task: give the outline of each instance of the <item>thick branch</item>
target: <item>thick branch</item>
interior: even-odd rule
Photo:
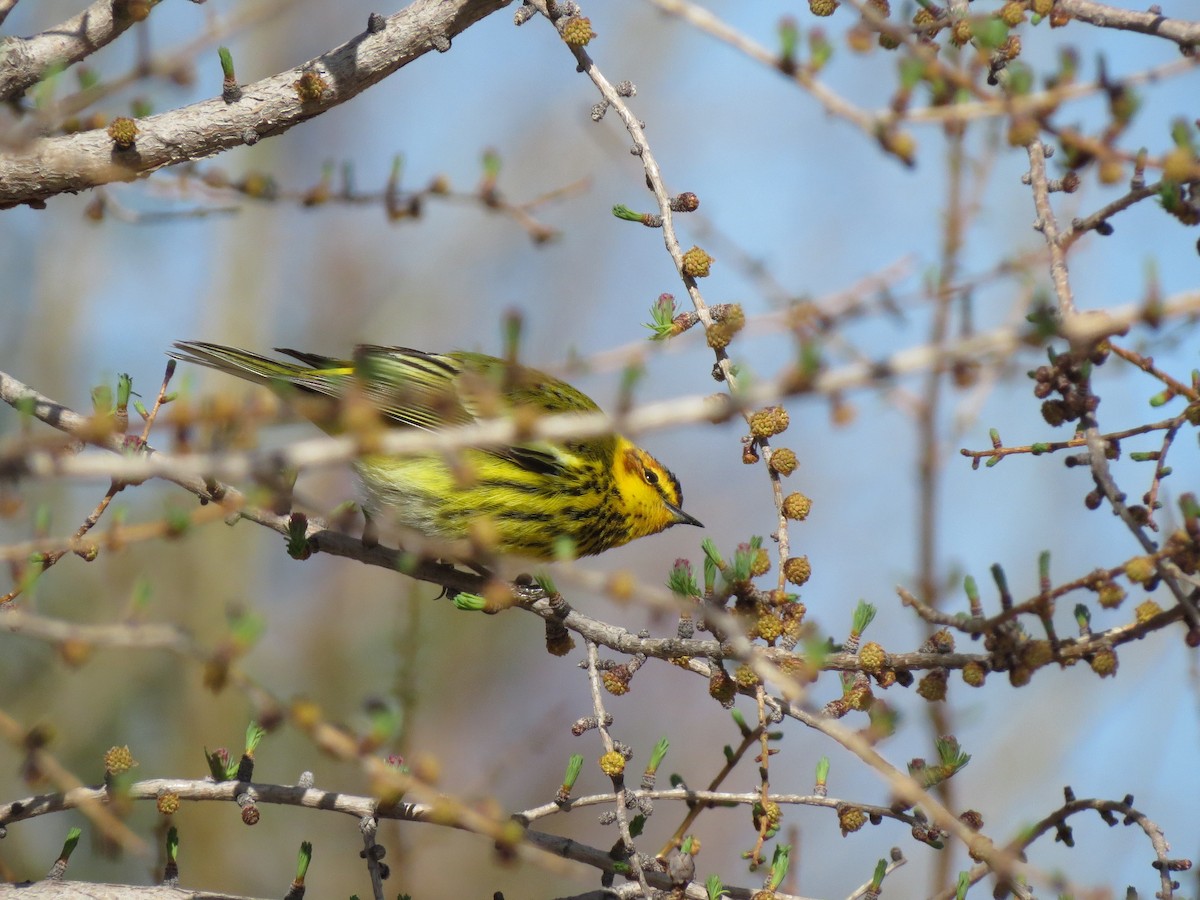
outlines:
[[[147,886],[112,884],[104,884],[48,879],[28,885],[0,885],[0,898],[12,898],[16,900],[76,900],[83,898],[90,900],[255,900],[255,898],[198,888],[185,888],[163,885]]]
[[[1168,18],[1159,11],[1141,11],[1118,8],[1089,0],[1057,0],[1057,8],[1073,18],[1093,25],[1142,33],[1165,38],[1179,44],[1181,48],[1190,48],[1200,45],[1200,22]]]
[[[0,100],[6,101],[16,98],[46,75],[48,70],[69,66],[83,59],[114,40],[136,22],[132,16],[118,14],[113,0],[97,0],[85,10],[56,26],[38,34],[25,38],[8,37],[0,40]]]
[[[298,67],[243,87],[242,99],[228,104],[219,97],[139,120],[135,146],[121,151],[103,129],[39,139],[20,151],[0,157],[0,208],[26,203],[37,204],[49,197],[64,193],[75,193],[98,185],[144,177],[163,167],[206,158],[234,147],[277,135],[350,99],[432,49],[448,50],[450,39],[511,0],[419,0],[385,20],[385,27],[377,33],[363,32],[345,44]],[[295,83],[305,72],[318,76],[326,84],[318,98],[302,102]]]

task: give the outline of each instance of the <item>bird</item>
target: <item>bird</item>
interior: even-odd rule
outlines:
[[[680,480],[656,458],[620,434],[575,439],[524,441],[513,446],[437,451],[402,456],[366,451],[354,463],[366,491],[363,509],[369,521],[387,515],[397,524],[439,541],[472,540],[486,552],[547,560],[595,555],[679,524],[704,526],[683,510]],[[598,412],[597,403],[573,386],[542,371],[482,353],[465,351],[437,353],[400,347],[365,344],[356,347],[350,360],[276,347],[283,359],[209,342],[181,340],[169,356],[268,386],[330,435],[363,427],[362,409],[384,427],[436,431],[496,417]]]

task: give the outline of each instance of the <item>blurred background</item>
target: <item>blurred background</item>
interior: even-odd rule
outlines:
[[[380,205],[303,205],[220,194],[171,172],[107,190],[105,214],[95,222],[95,192],[0,214],[0,368],[63,403],[86,412],[91,388],[127,371],[143,398],[153,399],[171,342],[185,338],[345,355],[357,341],[499,353],[505,315],[522,317],[522,360],[555,371],[602,351],[605,361],[570,378],[605,407],[617,397],[624,365],[644,364],[637,401],[714,392],[712,354],[697,331],[665,347],[646,341],[649,309],[662,291],[686,299],[658,233],[612,217],[614,203],[650,210],[640,165],[616,116],[590,120],[597,94],[544,20],[514,28],[510,7],[348,103],[280,137],[199,164],[235,179],[266,172],[286,194],[314,188],[327,165],[351,167],[358,190],[382,190],[397,154],[403,157],[402,187],[418,190],[440,175],[461,195],[475,191],[489,149],[501,159],[498,188],[514,204],[573,186],[533,214],[558,237],[538,244],[520,223],[473,200],[429,198],[419,218],[389,222]],[[369,699],[406,707],[396,750],[437,760],[446,792],[515,811],[552,800],[569,753],[586,756],[578,794],[604,791],[596,733],[573,739],[569,724],[592,710],[579,652],[560,660],[544,653],[541,623],[519,612],[489,617],[458,612],[429,586],[336,558],[289,559],[278,535],[244,522],[55,566],[24,602],[45,614],[91,623],[120,620],[138,590],[149,589],[148,618],[184,624],[204,644],[221,639],[230,605],[254,609],[268,628],[244,666],[280,698],[310,697],[334,720],[362,728]],[[841,333],[872,359],[927,342],[947,198],[947,145],[940,126],[916,127],[917,165],[910,170],[776,72],[642,2],[587,5],[596,37],[588,50],[610,80],[636,83],[634,105],[671,190],[697,193],[700,212],[676,218],[684,248],[699,243],[717,259],[702,289],[709,303],[741,302],[752,322],[730,351],[747,373],[772,378],[795,358],[794,340],[779,320],[753,321],[795,299],[822,299],[888,272],[891,311],[872,306]],[[1085,667],[1044,669],[1020,692],[999,676],[973,691],[951,676],[950,721],[972,763],[953,781],[957,804],[981,811],[989,835],[1002,842],[1058,806],[1068,783],[1079,797],[1132,795],[1182,857],[1200,851],[1200,826],[1181,794],[1194,796],[1200,713],[1196,659],[1177,628],[1121,648],[1118,678],[1102,681]],[[827,397],[790,398],[791,429],[780,438],[802,461],[788,485],[813,497],[813,515],[791,529],[793,549],[813,562],[802,598],[820,628],[841,640],[860,597],[880,608],[868,636],[894,651],[915,649],[924,633],[894,588],[916,588],[917,439],[913,416],[920,380],[845,395],[837,417]],[[1050,548],[1056,584],[1141,552],[1116,517],[1083,507],[1092,479],[1055,456],[1017,457],[974,472],[958,448],[987,448],[992,426],[1011,444],[1068,437],[1044,424],[1024,372],[1045,360],[1036,350],[946,396],[938,420],[942,462],[937,569],[956,609],[963,574],[975,574],[993,611],[988,566],[1002,563],[1018,599],[1037,592],[1037,553]],[[204,747],[239,747],[251,707],[237,691],[208,692],[196,666],[163,652],[98,651],[76,669],[41,642],[0,633],[0,707],[22,722],[53,727],[52,751],[85,781],[100,781],[104,749],[129,743],[143,777],[202,777]],[[180,63],[180,78],[140,81],[102,105],[110,116],[143,99],[156,113],[220,93],[216,45],[229,46],[243,84],[300,64],[361,31],[370,4],[169,2],[87,64],[104,80],[126,74],[140,52]],[[370,895],[354,819],[271,806],[252,830],[221,804],[187,804],[178,815],[184,884],[261,896],[285,891],[300,839],[316,842],[309,896]],[[677,556],[699,561],[702,535],[726,549],[777,526],[765,469],[741,464],[740,427],[695,425],[639,439],[683,481],[687,508],[707,530],[674,529],[582,564],[661,585]],[[1197,288],[1196,235],[1147,201],[1116,217],[1112,237],[1087,236],[1069,258],[1079,308],[1108,309]],[[608,698],[616,737],[632,745],[638,772],[660,736],[672,741],[664,769],[699,787],[715,775],[738,731],[697,678],[653,660],[625,698]],[[1001,119],[972,125],[964,186],[971,205],[958,276],[963,282],[1040,251],[1022,148],[1008,148]],[[383,825],[392,871],[388,894],[554,896],[597,884],[498,864],[484,839],[425,825]],[[887,881],[897,897],[928,893],[936,854],[890,821],[843,838],[830,811],[787,808],[780,839],[794,838],[792,888],[809,896],[844,896],[869,878],[877,860],[899,845],[911,862]],[[822,26],[836,51],[821,80],[861,108],[884,108],[896,83],[896,56],[848,51],[844,32],[858,20],[849,7],[818,23],[802,3],[708,0],[706,8],[772,50],[782,15]],[[1030,861],[1089,887],[1158,889],[1146,837],[1090,817],[1074,819],[1076,847],[1039,841]],[[1048,72],[1066,44],[1078,49],[1082,80],[1095,80],[1101,58],[1112,80],[1178,59],[1173,44],[1074,24],[1065,29],[1025,28],[1022,58]],[[831,796],[886,804],[884,783],[840,748],[789,720],[771,768],[773,790],[808,792],[818,757],[832,756]],[[321,757],[304,737],[284,726],[262,745],[255,780],[291,783],[307,768],[320,788],[367,792],[359,769]],[[105,483],[22,483],[22,509],[0,523],[5,543],[28,539],[37,509],[49,510],[53,534],[71,534],[105,491]],[[1171,119],[1195,116],[1200,80],[1194,68],[1140,91],[1143,109],[1120,146],[1169,149]],[[1020,321],[1048,281],[1041,262],[982,280],[971,294],[971,328],[981,331]],[[747,810],[703,815],[698,873],[756,886],[739,855],[754,844]],[[6,876],[40,878],[78,813],[14,824],[0,846]],[[1097,372],[1101,428],[1113,430],[1162,417],[1145,406],[1157,384],[1115,360]],[[890,691],[901,728],[881,749],[894,764],[935,755],[925,704],[913,691]],[[83,846],[69,869],[79,879],[147,883],[154,863]],[[1196,363],[1195,332],[1173,327],[1128,338],[1183,381]],[[193,497],[153,482],[117,498],[131,522],[194,506]],[[1181,434],[1164,487],[1164,525],[1198,475],[1195,434]],[[302,474],[297,495],[325,511],[357,494],[348,470]],[[19,5],[3,26],[8,34],[36,33],[78,11],[78,4],[50,0]],[[572,604],[630,629],[674,630],[643,610],[574,591]],[[1092,167],[1075,195],[1053,197],[1060,222],[1089,213],[1128,189],[1100,184]],[[607,848],[616,834],[583,809],[537,826]],[[176,381],[194,396],[255,391],[222,375],[181,366]],[[0,745],[0,799],[25,797],[19,749]],[[1060,113],[1060,121],[1094,129],[1107,104],[1095,93]],[[647,847],[662,845],[685,811],[661,802],[647,827]],[[1124,459],[1114,470],[1126,492],[1140,497],[1150,471]],[[149,840],[157,818],[150,804],[137,805],[129,823]],[[263,433],[271,443],[316,433],[299,424]],[[725,787],[752,790],[757,771],[746,762]],[[1099,629],[1129,620],[1133,604],[1093,620]],[[1165,0],[1164,15],[1195,16],[1191,2]],[[841,693],[830,676],[813,688],[820,703]],[[0,436],[16,433],[19,417],[1,408]],[[1057,618],[1060,634],[1075,633],[1067,601]],[[179,211],[230,206],[237,211],[182,217]],[[955,847],[953,871],[971,865]]]

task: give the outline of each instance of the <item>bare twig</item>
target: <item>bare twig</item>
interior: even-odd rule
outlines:
[[[1071,224],[1071,230],[1060,234],[1057,240],[1064,251],[1085,234],[1108,221],[1114,215],[1149,197],[1157,195],[1162,187],[1162,181],[1132,189],[1127,193],[1085,217],[1074,219]]]
[[[1178,862],[1169,856],[1169,849],[1161,829],[1154,821],[1131,805],[1128,798],[1122,801],[1112,801],[1096,799],[1077,800],[1072,798],[1056,811],[1023,831],[1020,839],[1013,842],[1012,850],[1020,852],[1054,828],[1057,840],[1061,839],[1066,821],[1071,817],[1087,811],[1097,811],[1108,825],[1125,824],[1136,824],[1149,839],[1156,857],[1153,867],[1159,874],[1162,890],[1155,896],[1168,900],[1176,895],[1172,892],[1179,886],[1173,882],[1172,873]],[[976,865],[967,874],[969,884],[976,884],[992,874],[986,865]],[[957,893],[951,888],[933,896],[935,900],[953,900]],[[1182,865],[1182,869],[1190,868],[1190,862]]]
[[[1113,353],[1159,381],[1174,394],[1181,396],[1193,403],[1200,402],[1200,393],[1197,389],[1178,380],[1154,365],[1153,359],[1125,348],[1113,342],[1109,342],[1109,347]]]
[[[1030,164],[1029,181],[1032,187],[1037,219],[1034,227],[1044,235],[1050,254],[1050,273],[1058,300],[1059,316],[1064,320],[1071,318],[1076,311],[1069,282],[1064,248],[1061,243],[1056,221],[1049,200],[1049,184],[1046,172],[1047,149],[1041,142],[1034,140],[1027,148]]]
[[[364,853],[372,886],[374,900],[384,900],[382,867],[380,862],[383,848],[376,842],[375,837],[378,826],[378,821],[373,813],[362,817],[359,824],[364,843]]]
[[[1050,252],[1050,273],[1054,286],[1064,333],[1071,341],[1072,347],[1089,346],[1091,342],[1071,333],[1078,322],[1097,318],[1095,313],[1076,315],[1065,260],[1065,252],[1060,242],[1057,224],[1049,202],[1050,187],[1045,168],[1046,149],[1038,140],[1027,147],[1031,166],[1028,176],[1038,217],[1035,227],[1042,232]],[[1107,453],[1109,444],[1100,430],[1094,413],[1088,412],[1082,420],[1091,471],[1097,487],[1115,512],[1147,553],[1154,554],[1158,547],[1125,502],[1126,495],[1117,485],[1111,473]],[[1165,561],[1156,559],[1155,565],[1166,586],[1175,598],[1191,629],[1200,631],[1200,613],[1190,595],[1196,592],[1185,592],[1173,569]]]
[[[1085,446],[1087,442],[1086,437],[1077,434],[1070,439],[1024,445],[1002,445],[983,450],[972,450],[964,448],[959,451],[962,456],[972,459],[974,464],[983,459],[998,459],[1017,454],[1029,454],[1040,455]],[[1117,441],[1132,437],[1178,427],[1182,417],[1173,418],[1113,432],[1105,432],[1101,437],[1107,441]]]
[[[78,900],[85,897],[89,900],[260,900],[253,897],[221,891],[165,885],[104,885],[91,882],[81,882],[58,879],[46,879],[32,884],[10,885],[0,884],[0,897],[4,900]]]
[[[630,830],[623,770],[619,775],[612,776],[614,791],[614,810],[622,844],[634,879],[641,885],[644,898],[653,896]],[[597,727],[603,742],[606,754],[618,752],[607,725],[598,665],[597,645],[590,639],[587,643],[587,668],[594,715],[597,721]]]

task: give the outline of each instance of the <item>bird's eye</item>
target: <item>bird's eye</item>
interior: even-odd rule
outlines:
[[[651,485],[657,485],[659,481],[659,477],[657,473],[650,469],[644,469],[644,476],[647,483]]]

